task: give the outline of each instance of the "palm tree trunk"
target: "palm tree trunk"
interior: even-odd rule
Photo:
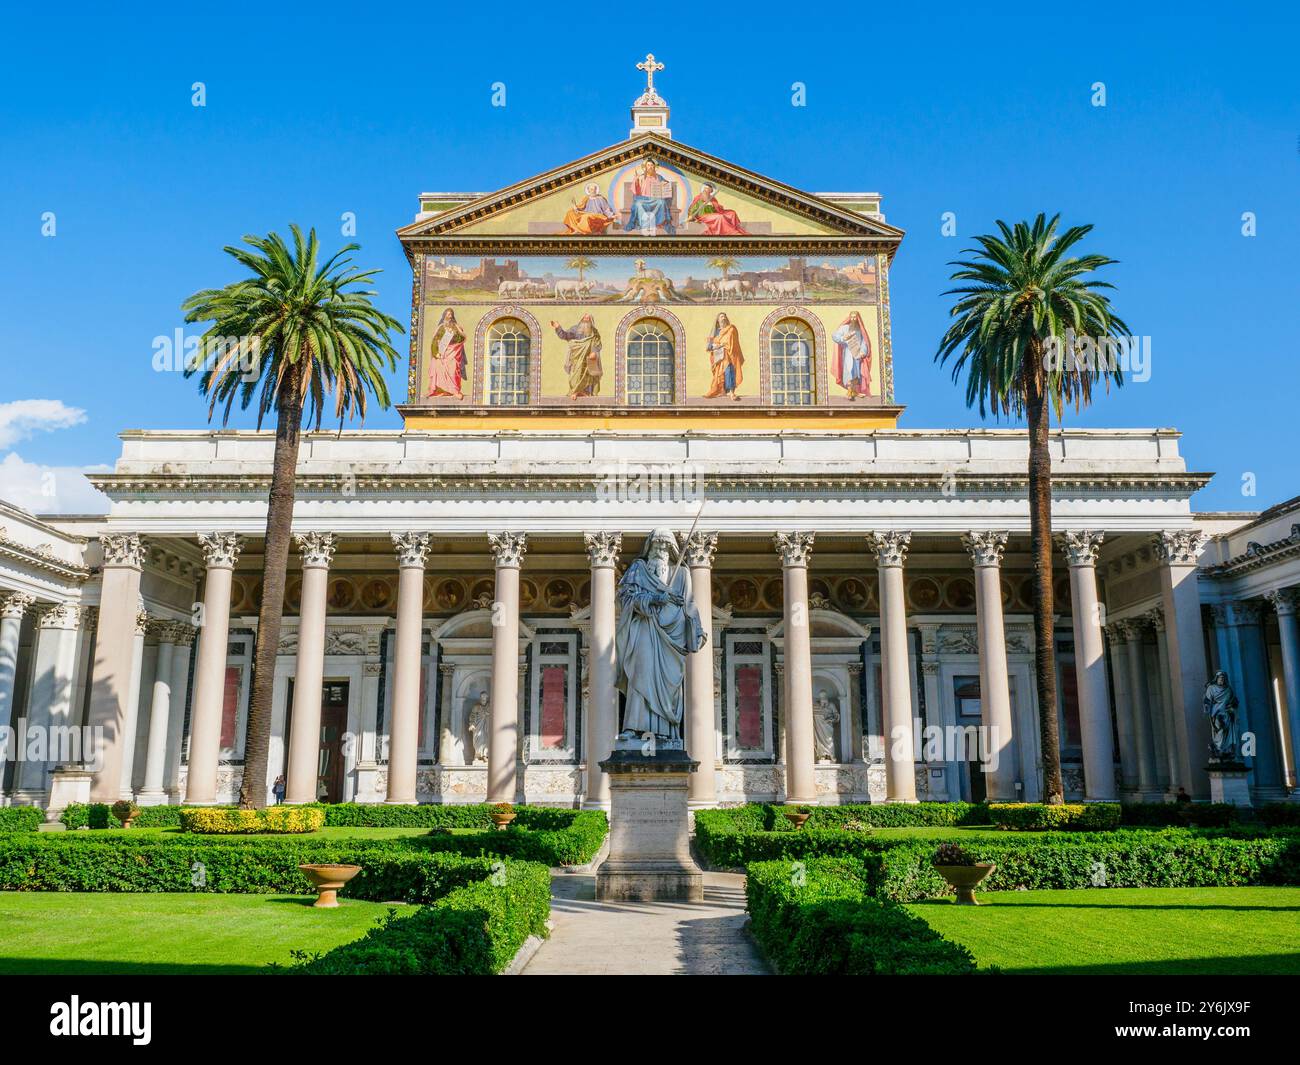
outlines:
[[[300,395],[279,408],[266,529],[262,577],[262,590],[255,650],[253,683],[246,731],[244,769],[239,804],[244,810],[266,807],[266,786],[272,718],[275,669],[280,635],[295,495],[295,479],[301,430],[302,400]]]
[[[1054,594],[1052,576],[1051,459],[1049,447],[1050,414],[1041,358],[1031,352],[1031,369],[1027,376],[1027,416],[1030,442],[1028,476],[1033,567],[1033,606],[1035,629],[1035,669],[1040,721],[1041,760],[1043,769],[1045,801],[1055,805],[1063,802],[1058,722],[1054,617]]]

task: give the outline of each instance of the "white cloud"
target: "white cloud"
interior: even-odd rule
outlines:
[[[109,472],[113,467],[101,465],[84,468],[49,466],[25,461],[14,451],[0,459],[0,499],[35,514],[87,514],[108,512],[109,499],[93,487],[85,477],[87,472]]]
[[[40,399],[25,399],[0,404],[0,448],[5,448],[38,432],[70,428],[86,421],[86,412],[82,409],[68,406],[58,400]]]

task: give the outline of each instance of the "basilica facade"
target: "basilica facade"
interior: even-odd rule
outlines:
[[[1026,437],[1022,430],[901,428],[890,313],[890,267],[903,239],[874,192],[808,194],[674,140],[651,59],[626,140],[491,194],[422,193],[414,221],[397,232],[412,269],[410,347],[403,429],[307,434],[298,470],[295,539],[277,666],[268,790],[284,775],[290,801],[608,803],[608,783],[599,767],[621,726],[615,645],[617,578],[653,528],[675,529],[708,641],[686,660],[685,744],[701,765],[690,786],[694,806],[764,799],[808,803],[1043,798],[1038,706],[1034,683]],[[232,802],[242,775],[273,439],[270,433],[200,430],[126,431],[114,470],[91,478],[112,502],[107,516],[50,519],[0,507],[0,725],[10,726],[1,802],[49,804],[73,795],[161,804]],[[1256,737],[1247,777],[1255,802],[1294,795],[1300,739],[1300,647],[1294,614],[1300,577],[1300,504],[1258,514],[1194,514],[1190,499],[1210,475],[1186,469],[1176,430],[1059,430],[1053,434],[1059,724],[1067,799],[1209,798],[1204,686],[1221,667],[1240,696],[1243,729]],[[21,744],[37,727],[96,745],[96,755]],[[915,381],[929,354],[910,353],[897,378]]]

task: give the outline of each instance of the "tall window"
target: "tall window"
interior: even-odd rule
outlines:
[[[492,325],[489,331],[488,346],[488,404],[496,406],[524,405],[528,402],[530,339],[527,328],[516,319],[502,319]]]
[[[811,405],[814,400],[813,373],[813,338],[810,328],[801,320],[790,318],[779,321],[772,330],[770,340],[771,376],[771,400],[774,405]]]
[[[663,324],[653,320],[645,320],[635,324],[629,331],[626,348],[626,391],[628,404],[638,406],[662,406],[671,404],[674,397],[674,342],[671,334]]]

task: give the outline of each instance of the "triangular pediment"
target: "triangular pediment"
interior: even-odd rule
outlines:
[[[644,239],[649,237],[668,242],[681,237],[743,241],[747,238],[847,238],[877,243],[890,254],[903,232],[879,220],[727,162],[676,141],[650,134],[639,136],[501,190],[446,207],[399,230],[403,242],[464,238]]]

